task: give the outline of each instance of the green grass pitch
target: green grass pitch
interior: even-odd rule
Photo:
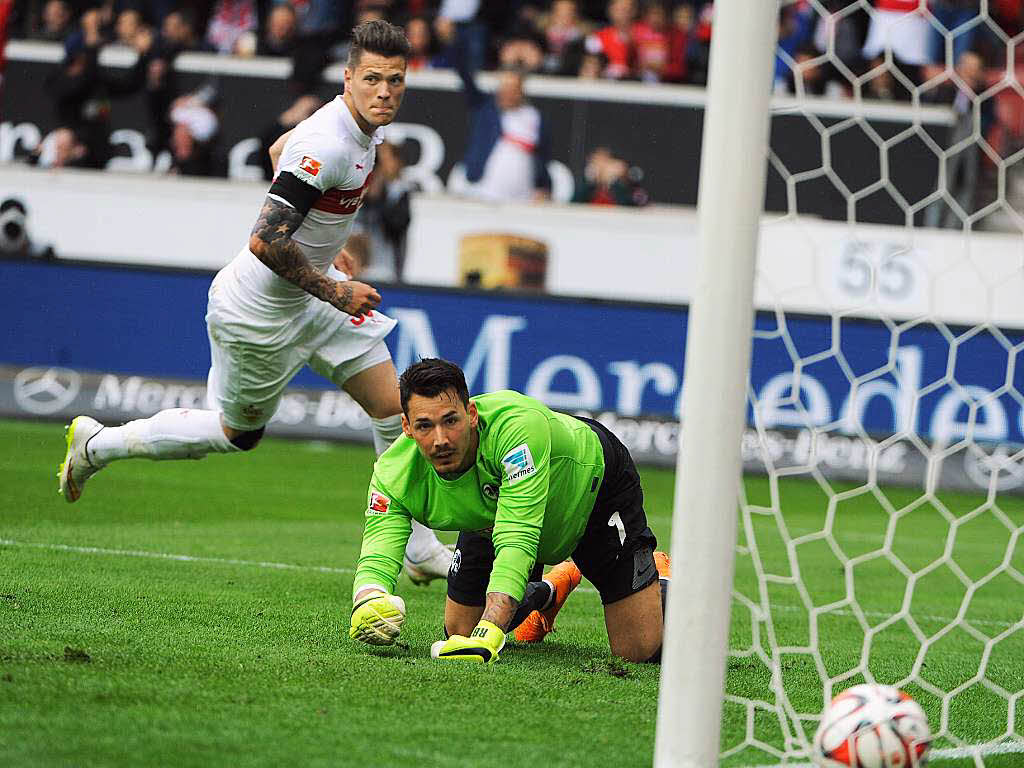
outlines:
[[[192,462],[125,462],[103,470],[73,507],[57,497],[54,473],[64,448],[60,425],[0,421],[0,766],[84,765],[525,766],[640,766],[652,764],[659,668],[610,660],[598,596],[585,584],[560,613],[558,631],[537,647],[509,647],[494,668],[442,665],[429,659],[429,644],[440,636],[444,585],[416,588],[402,576],[399,589],[410,609],[401,647],[368,653],[344,636],[372,454],[368,447],[268,440],[251,454]],[[950,552],[949,563],[919,579],[908,607],[914,619],[876,628],[903,604],[906,580],[891,561],[873,558],[854,567],[856,599],[864,614],[838,607],[819,621],[821,660],[830,675],[857,664],[869,625],[871,670],[879,680],[898,679],[908,672],[920,645],[913,632],[935,636],[956,616],[968,584],[976,584],[966,614],[971,630],[953,629],[930,644],[922,674],[941,690],[965,687],[949,704],[950,729],[967,743],[999,741],[1007,731],[1009,703],[997,690],[1024,690],[1024,628],[1006,634],[1022,617],[1024,585],[1006,573],[985,579],[1005,561],[1024,572],[1024,501],[1000,497],[986,508],[982,497],[942,495],[953,529],[936,504],[912,506],[916,492],[886,488],[883,499],[902,512],[893,526],[891,551],[914,572]],[[799,713],[820,711],[821,687],[809,646],[811,627],[802,604],[831,605],[845,596],[842,562],[827,542],[809,536],[789,554],[783,542],[823,529],[829,494],[811,481],[791,479],[778,485],[787,531],[769,514],[751,515],[750,537],[741,532],[735,589],[753,601],[770,598],[770,624],[734,602],[732,645],[746,654],[729,659],[728,694],[771,700],[769,670],[761,659],[770,625],[776,643],[793,649],[782,657],[788,703]],[[832,527],[834,543],[845,558],[856,558],[882,547],[890,514],[876,496],[842,485]],[[726,767],[779,765],[780,759],[754,743],[785,746],[777,717],[727,703],[723,724],[723,749],[735,749]],[[673,476],[665,470],[643,469],[650,524],[665,547],[669,542]],[[750,505],[771,506],[771,487],[765,478],[748,478],[745,491]],[[938,730],[942,703],[924,690],[912,689]],[[1019,766],[1024,754],[1018,752],[986,756],[987,766]],[[968,766],[941,742],[938,766]],[[1016,702],[1016,738],[1024,732],[1024,701]],[[793,584],[794,563],[807,590],[803,596]],[[972,682],[984,660],[984,682]],[[761,584],[754,563],[771,577]]]

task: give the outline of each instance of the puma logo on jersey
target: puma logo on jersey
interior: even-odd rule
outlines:
[[[535,473],[536,469],[533,458],[528,445],[524,443],[510,450],[502,459],[501,462],[504,468],[507,481],[510,486]]]
[[[365,167],[361,164],[357,163],[356,162],[355,167],[358,170],[363,170],[364,168]]]

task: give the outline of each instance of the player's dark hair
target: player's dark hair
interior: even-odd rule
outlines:
[[[410,43],[406,37],[403,29],[384,20],[372,20],[356,26],[353,30],[347,65],[350,70],[357,67],[363,52],[368,52],[385,57],[391,57],[400,56],[408,60],[411,49]]]
[[[411,396],[416,395],[431,398],[436,397],[449,390],[453,390],[466,407],[469,403],[469,393],[463,371],[455,364],[446,360],[437,358],[425,358],[409,366],[401,375],[399,379],[401,405],[404,413],[408,415],[408,403]]]

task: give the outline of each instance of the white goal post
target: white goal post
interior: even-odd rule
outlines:
[[[686,385],[685,416],[677,467],[672,539],[675,573],[667,608],[654,765],[661,767],[704,768],[717,765],[736,538],[736,494],[741,471],[740,441],[745,419],[745,399],[750,358],[755,257],[764,196],[770,95],[779,6],[777,0],[716,0],[703,139],[698,206],[699,256],[697,285],[689,316],[684,378]]]
[[[858,682],[881,683],[904,689],[923,706],[934,738],[931,762],[999,768],[1024,763],[1024,285],[1024,18],[993,0],[716,0],[698,198],[698,279],[689,313],[671,546],[675,578],[668,595],[654,758],[656,768],[805,768],[825,703]],[[772,89],[796,93],[772,102]]]

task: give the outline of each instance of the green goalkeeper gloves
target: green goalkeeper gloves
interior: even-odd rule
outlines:
[[[379,591],[374,591],[365,596],[354,605],[352,610],[349,634],[350,638],[375,646],[384,646],[393,644],[397,638],[405,619],[406,611],[404,600],[400,597]]]
[[[461,635],[453,635],[446,640],[436,642],[432,645],[431,652],[432,657],[441,660],[456,660],[490,664],[498,660],[498,655],[505,643],[505,633],[496,625],[487,621],[480,621],[467,638]]]

